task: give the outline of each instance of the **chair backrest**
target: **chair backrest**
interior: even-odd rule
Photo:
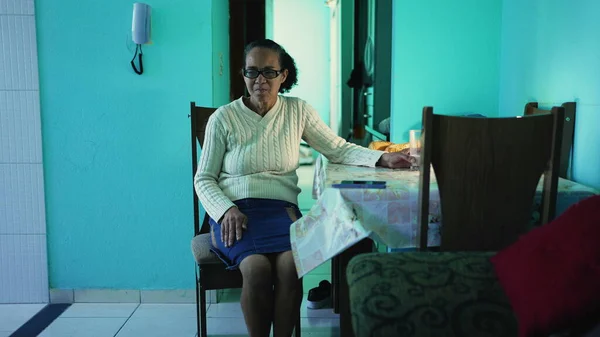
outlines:
[[[546,224],[554,215],[558,179],[557,170],[560,157],[560,147],[564,107],[553,108],[552,114],[509,118],[477,118],[434,115],[432,107],[424,107],[423,112],[423,122],[419,202],[419,248],[426,249],[427,243],[430,172],[431,165],[436,176],[441,202],[442,224],[440,249],[444,251],[490,251],[499,250],[514,242],[527,228],[532,214],[534,198],[540,178],[544,174],[543,202],[541,212],[541,223]]]
[[[197,170],[198,160],[198,151],[197,144],[199,144],[202,149],[205,136],[205,129],[209,118],[216,109],[196,106],[195,102],[191,102],[191,109],[190,113],[191,123],[191,139],[192,161],[192,178],[193,196],[194,218],[194,235],[196,235],[209,232],[209,226],[208,221],[209,217],[206,212],[201,227],[200,223],[199,200],[193,185],[193,180]]]
[[[576,110],[576,102],[566,102],[561,105],[565,110],[563,128],[561,152],[561,158],[559,172],[559,176],[566,179],[571,178],[569,168],[574,139],[575,126]],[[538,102],[530,102],[525,105],[524,111],[524,115],[531,115],[550,112],[550,110],[540,109]]]
[[[378,131],[371,127],[367,125],[365,125],[365,130],[370,137],[369,137],[368,141],[389,141],[390,137],[387,135],[383,133]]]

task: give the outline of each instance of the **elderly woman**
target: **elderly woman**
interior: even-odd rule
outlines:
[[[291,251],[289,226],[302,216],[297,206],[297,197],[300,191],[296,170],[299,165],[299,147],[302,139],[333,162],[341,164],[398,168],[410,166],[405,155],[372,150],[349,143],[332,132],[310,105],[299,98],[278,95],[289,91],[298,82],[295,61],[280,45],[270,40],[261,40],[249,44],[245,49],[242,74],[249,94],[217,109],[208,121],[203,149],[195,179],[195,188],[201,202],[210,217],[213,250],[229,268],[239,268],[243,278],[241,305],[250,337],[269,337],[272,323],[275,337],[291,336],[302,298],[302,282],[298,279]]]

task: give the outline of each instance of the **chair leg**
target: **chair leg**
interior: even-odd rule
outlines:
[[[199,280],[197,276],[195,281],[196,285],[196,304],[197,332],[197,336],[200,337],[201,332],[200,319],[201,315],[200,311],[200,307],[201,303],[200,299]]]
[[[299,312],[298,316],[297,321],[295,325],[294,332],[295,330],[295,337],[301,337],[301,315]]]
[[[207,337],[207,332],[206,319],[207,315],[206,304],[206,292],[202,284],[202,282],[200,282],[200,322],[201,328],[200,333],[200,337]]]

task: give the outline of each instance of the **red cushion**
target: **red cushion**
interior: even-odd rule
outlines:
[[[600,196],[594,196],[572,206],[560,216],[550,223],[535,229],[520,238],[516,243],[501,251],[491,259],[500,282],[510,301],[519,323],[519,333],[520,337],[531,336],[545,336],[572,328],[600,317]]]

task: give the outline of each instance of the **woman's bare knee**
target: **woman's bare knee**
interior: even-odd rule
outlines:
[[[275,258],[276,266],[275,265],[276,272],[277,282],[285,284],[290,286],[295,285],[300,282],[293,259],[292,251],[287,251],[277,255],[276,260]]]
[[[244,283],[249,286],[255,288],[255,287],[266,288],[273,286],[273,279],[272,266],[270,260],[266,256],[257,254],[255,255],[251,255],[243,259],[243,260],[240,264],[240,271],[241,271]]]

